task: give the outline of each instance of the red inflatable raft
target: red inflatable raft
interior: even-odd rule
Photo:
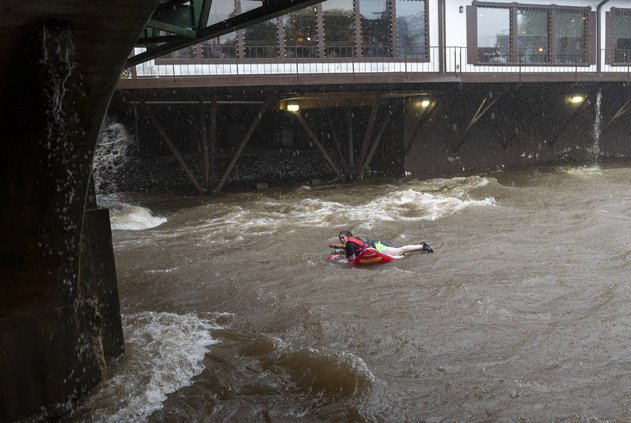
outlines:
[[[397,260],[398,257],[391,256],[378,251],[373,248],[367,248],[359,254],[352,262],[353,265],[371,265],[388,263]],[[343,253],[334,252],[334,253],[328,256],[328,259],[334,261],[346,259]]]

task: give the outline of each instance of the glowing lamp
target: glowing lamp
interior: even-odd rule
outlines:
[[[287,111],[291,112],[295,112],[299,111],[300,107],[298,103],[296,102],[290,102],[292,103],[288,103],[286,107]]]
[[[426,108],[430,106],[431,102],[430,100],[426,99],[422,100],[421,99],[420,103],[419,103],[422,108]]]
[[[580,95],[576,94],[578,95],[574,95],[569,98],[569,102],[572,104],[578,104],[582,103],[585,99],[586,98],[582,95]]]

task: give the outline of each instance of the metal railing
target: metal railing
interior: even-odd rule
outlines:
[[[508,52],[485,48],[478,48],[477,53],[477,58],[478,64],[510,65],[510,64],[533,65],[587,65],[586,51],[584,54],[557,54],[553,56],[547,53],[536,53],[520,52],[515,58]]]
[[[339,74],[398,73],[409,74],[430,73],[457,77],[467,74],[473,75],[489,73],[500,74],[507,73],[520,74],[569,73],[577,75],[582,73],[621,74],[631,75],[631,50],[616,50],[614,65],[604,63],[605,51],[601,52],[601,66],[586,63],[585,55],[558,55],[553,60],[548,56],[519,55],[516,60],[509,54],[490,54],[482,48],[476,51],[477,63],[468,63],[469,52],[466,47],[430,47],[416,46],[400,52],[384,46],[365,46],[361,48],[362,56],[352,55],[358,52],[354,46],[327,46],[321,51],[317,46],[288,46],[281,58],[277,46],[259,46],[253,45],[245,47],[240,54],[236,46],[203,46],[200,58],[187,59],[165,58],[154,60],[138,65],[125,74],[122,78],[142,78],[245,75],[256,76],[325,74]]]
[[[627,65],[631,64],[631,49],[618,49],[620,48],[614,50],[614,64],[618,64]]]

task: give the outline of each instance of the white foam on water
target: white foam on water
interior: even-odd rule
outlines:
[[[585,166],[566,168],[562,169],[561,171],[568,174],[578,176],[600,176],[604,174],[602,170],[597,164],[592,166]]]
[[[382,222],[435,220],[456,214],[469,207],[492,207],[497,205],[492,197],[480,199],[472,198],[471,191],[487,186],[489,182],[487,178],[475,176],[465,178],[437,179],[412,183],[403,187],[385,185],[363,204],[350,204],[339,195],[346,187],[337,187],[324,191],[325,195],[334,195],[335,199],[319,197],[319,193],[305,197],[286,196],[279,198],[266,198],[254,201],[249,205],[232,205],[217,203],[206,205],[189,214],[199,218],[188,220],[186,225],[179,226],[178,222],[186,217],[186,213],[174,214],[170,219],[175,227],[159,235],[163,237],[180,237],[185,235],[188,241],[203,245],[209,242],[218,243],[240,241],[246,233],[248,239],[273,234],[279,231],[287,232],[289,228],[327,228],[340,222],[361,222],[362,228],[368,229]],[[124,221],[129,223],[130,217],[125,217]],[[349,201],[354,198],[351,193]],[[192,240],[190,234],[195,234]]]
[[[150,269],[143,271],[146,273],[153,274],[170,273],[174,272],[179,269],[179,265],[178,267],[173,267],[165,269]]]
[[[409,221],[422,220],[434,220],[453,215],[471,206],[478,206],[483,207],[496,205],[495,200],[491,197],[480,200],[476,200],[465,198],[460,198],[449,195],[428,193],[422,192],[412,189],[407,189],[393,192],[386,196],[376,199],[357,209],[353,217],[366,219],[370,221],[384,221],[405,220]]]
[[[76,412],[81,413],[83,409],[89,410],[90,421],[111,423],[146,421],[149,415],[162,407],[167,395],[191,384],[192,379],[204,370],[203,359],[210,346],[217,342],[211,335],[210,331],[221,327],[192,313],[181,315],[170,313],[143,312],[123,316],[123,326],[126,341],[124,358],[115,370],[115,376],[103,383],[102,387]]]
[[[123,203],[117,203],[109,205],[110,211],[110,220],[112,230],[142,230],[156,227],[166,222],[168,220],[164,217],[154,216],[150,210],[144,207]]]
[[[351,206],[337,202],[308,198],[303,200],[289,208],[282,218],[293,218],[298,225],[309,227],[318,226],[328,226],[333,220],[359,220],[370,226],[379,222],[403,220],[435,220],[455,214],[469,207],[478,207],[497,206],[495,201],[491,196],[480,200],[469,198],[469,192],[486,186],[490,183],[486,178],[475,176],[467,178],[438,179],[426,181],[417,184],[409,188],[398,189],[391,187],[384,188],[384,194],[376,197],[367,203]]]

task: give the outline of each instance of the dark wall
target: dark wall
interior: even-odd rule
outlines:
[[[344,181],[358,175],[356,166],[363,153],[366,161],[378,136],[380,140],[365,175],[400,176],[403,172],[401,125],[394,116],[400,117],[404,111],[398,103],[386,103],[379,106],[372,132],[365,147],[366,121],[370,118],[371,106],[311,109],[300,111],[304,121],[318,142],[313,140],[308,131],[292,113],[277,110],[277,103],[273,102],[263,115],[227,180],[225,189],[254,188],[259,182],[274,185],[308,184],[315,180],[325,181],[340,180],[329,159],[339,171]],[[99,192],[162,190],[185,192],[193,190],[193,185],[174,157],[160,131],[148,116],[153,116],[182,155],[198,181],[204,181],[203,133],[208,143],[212,129],[211,104],[174,103],[174,99],[191,101],[187,93],[170,93],[171,104],[150,103],[143,106],[137,104],[138,96],[127,102],[123,93],[116,97],[109,112],[108,121],[101,135],[101,146],[96,158],[97,188]],[[213,166],[214,182],[219,183],[262,106],[262,102],[228,104],[220,102],[217,106],[215,152]],[[348,144],[351,138],[353,147],[352,162]],[[328,160],[319,147],[318,143],[326,150]],[[120,138],[120,143],[111,143],[114,138]],[[126,157],[121,157],[120,151],[125,151]]]
[[[262,182],[272,185],[305,184],[315,179],[351,181],[360,175],[357,164],[362,157],[371,159],[362,177],[401,177],[407,172],[416,177],[446,177],[460,174],[509,168],[565,163],[585,163],[628,157],[631,153],[628,134],[631,127],[631,119],[624,106],[631,97],[631,88],[623,84],[445,84],[372,87],[372,92],[382,97],[370,133],[372,104],[356,104],[346,107],[315,108],[301,111],[304,120],[342,176],[341,180],[305,128],[293,114],[277,109],[275,100],[265,113],[229,177],[225,189],[251,188]],[[157,130],[141,107],[130,101],[128,92],[119,91],[110,110],[110,118],[126,127],[134,143],[134,154],[127,157],[131,164],[127,171],[106,175],[105,179],[120,181],[115,190],[131,191],[154,190],[191,191],[193,187]],[[133,100],[191,101],[212,98],[218,101],[214,171],[215,184],[221,179],[266,97],[281,94],[262,91],[257,93],[205,92],[203,96],[186,91],[158,92],[154,90],[134,91]],[[200,121],[205,125],[208,138],[212,125],[209,103],[205,103],[200,114],[200,104],[148,104],[147,106],[186,159],[187,163],[200,180],[204,180],[203,152]],[[420,97],[409,94],[417,91],[433,101],[432,107],[424,110],[417,105]],[[352,87],[340,87],[318,94],[325,98],[337,92],[352,93]],[[570,104],[567,99],[578,92],[587,98],[582,104]],[[113,188],[106,183],[100,186],[101,191]],[[350,151],[348,139],[352,139],[352,156]],[[600,128],[599,137],[593,132]]]
[[[630,130],[631,116],[624,114],[614,120],[610,121],[631,97],[631,88],[620,84],[577,85],[573,84],[529,85],[459,85],[443,89],[437,97],[437,105],[419,132],[405,161],[406,169],[418,175],[433,176],[527,166],[568,163],[572,164],[587,163],[627,157],[631,154]],[[576,93],[586,94],[586,101],[578,105],[569,104],[567,97]],[[416,114],[408,109],[407,134],[416,121]],[[489,106],[485,114],[475,114]],[[596,137],[595,128],[600,128],[600,135]]]

